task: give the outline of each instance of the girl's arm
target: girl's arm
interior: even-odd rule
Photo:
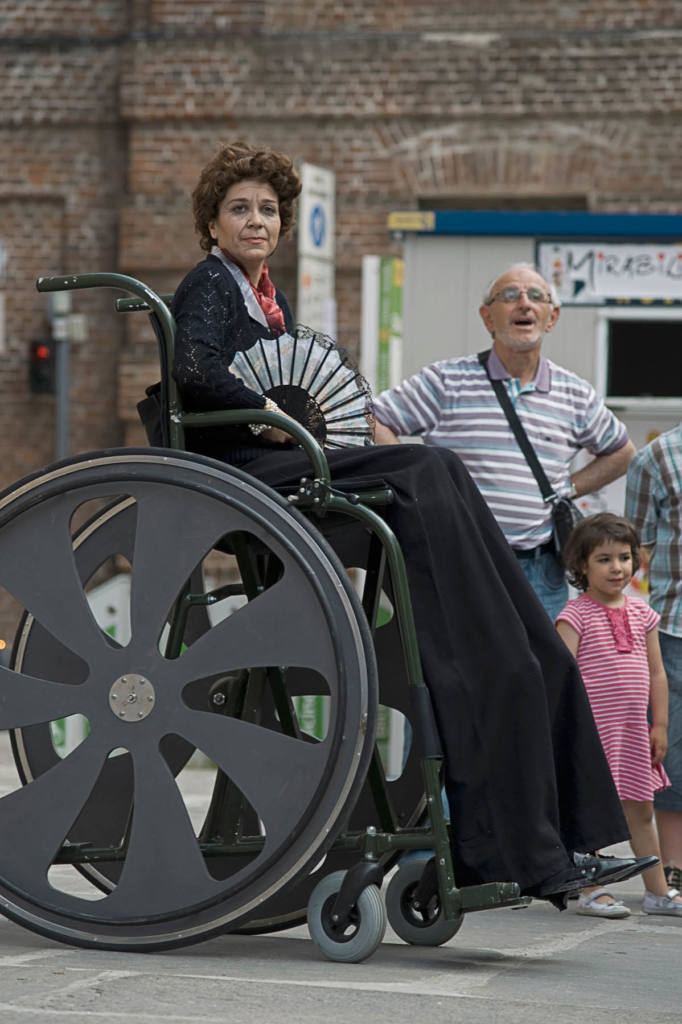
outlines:
[[[564,620],[560,620],[556,625],[556,629],[570,651],[574,658],[577,658],[578,646],[579,648],[580,635],[569,623]]]
[[[652,724],[650,730],[650,745],[652,761],[652,765],[658,765],[663,761],[667,748],[668,706],[668,684],[660,649],[658,629],[654,627],[647,635],[647,652],[650,680],[650,707]]]

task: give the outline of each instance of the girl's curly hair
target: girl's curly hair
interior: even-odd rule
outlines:
[[[264,147],[257,147],[242,141],[229,145],[223,145],[201,171],[198,182],[192,194],[192,204],[195,227],[199,236],[201,249],[209,252],[214,244],[208,225],[217,218],[220,205],[230,187],[237,182],[247,179],[257,180],[269,184],[278,197],[281,226],[280,236],[285,237],[290,233],[295,223],[295,201],[301,190],[301,181],[289,156]]]
[[[584,568],[591,554],[599,545],[610,541],[629,545],[632,552],[633,573],[637,571],[641,563],[640,544],[636,530],[629,520],[611,513],[598,513],[585,518],[578,523],[571,533],[562,554],[569,581],[573,586],[582,591],[588,590],[588,582]]]

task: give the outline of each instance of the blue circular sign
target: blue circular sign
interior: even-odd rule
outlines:
[[[310,215],[310,231],[313,243],[317,247],[321,247],[324,241],[326,233],[326,218],[324,210],[321,205],[317,204],[312,209]]]

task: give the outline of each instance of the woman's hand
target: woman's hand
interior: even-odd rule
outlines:
[[[283,443],[296,441],[293,437],[285,431],[275,427],[270,427],[262,432],[261,437],[270,442]]]
[[[295,437],[291,436],[287,431],[277,427],[270,427],[263,431],[261,436],[270,442],[281,443],[292,442],[297,444]],[[296,421],[281,409],[275,406],[277,412],[296,423]]]
[[[277,427],[266,427],[264,423],[255,425],[251,424],[250,426],[253,433],[259,437],[269,442],[280,443],[292,442],[296,443],[295,438],[290,435],[287,431]],[[290,421],[295,422],[291,416],[278,407],[272,399],[266,397],[264,409],[271,412],[276,412]]]

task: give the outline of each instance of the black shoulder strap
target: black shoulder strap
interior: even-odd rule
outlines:
[[[478,360],[485,370],[500,405],[506,416],[518,444],[528,463],[539,486],[545,502],[556,500],[557,496],[550,484],[548,479],[538,459],[533,447],[517,414],[502,380],[491,378],[488,366],[488,360],[491,350],[489,349],[478,353]]]

